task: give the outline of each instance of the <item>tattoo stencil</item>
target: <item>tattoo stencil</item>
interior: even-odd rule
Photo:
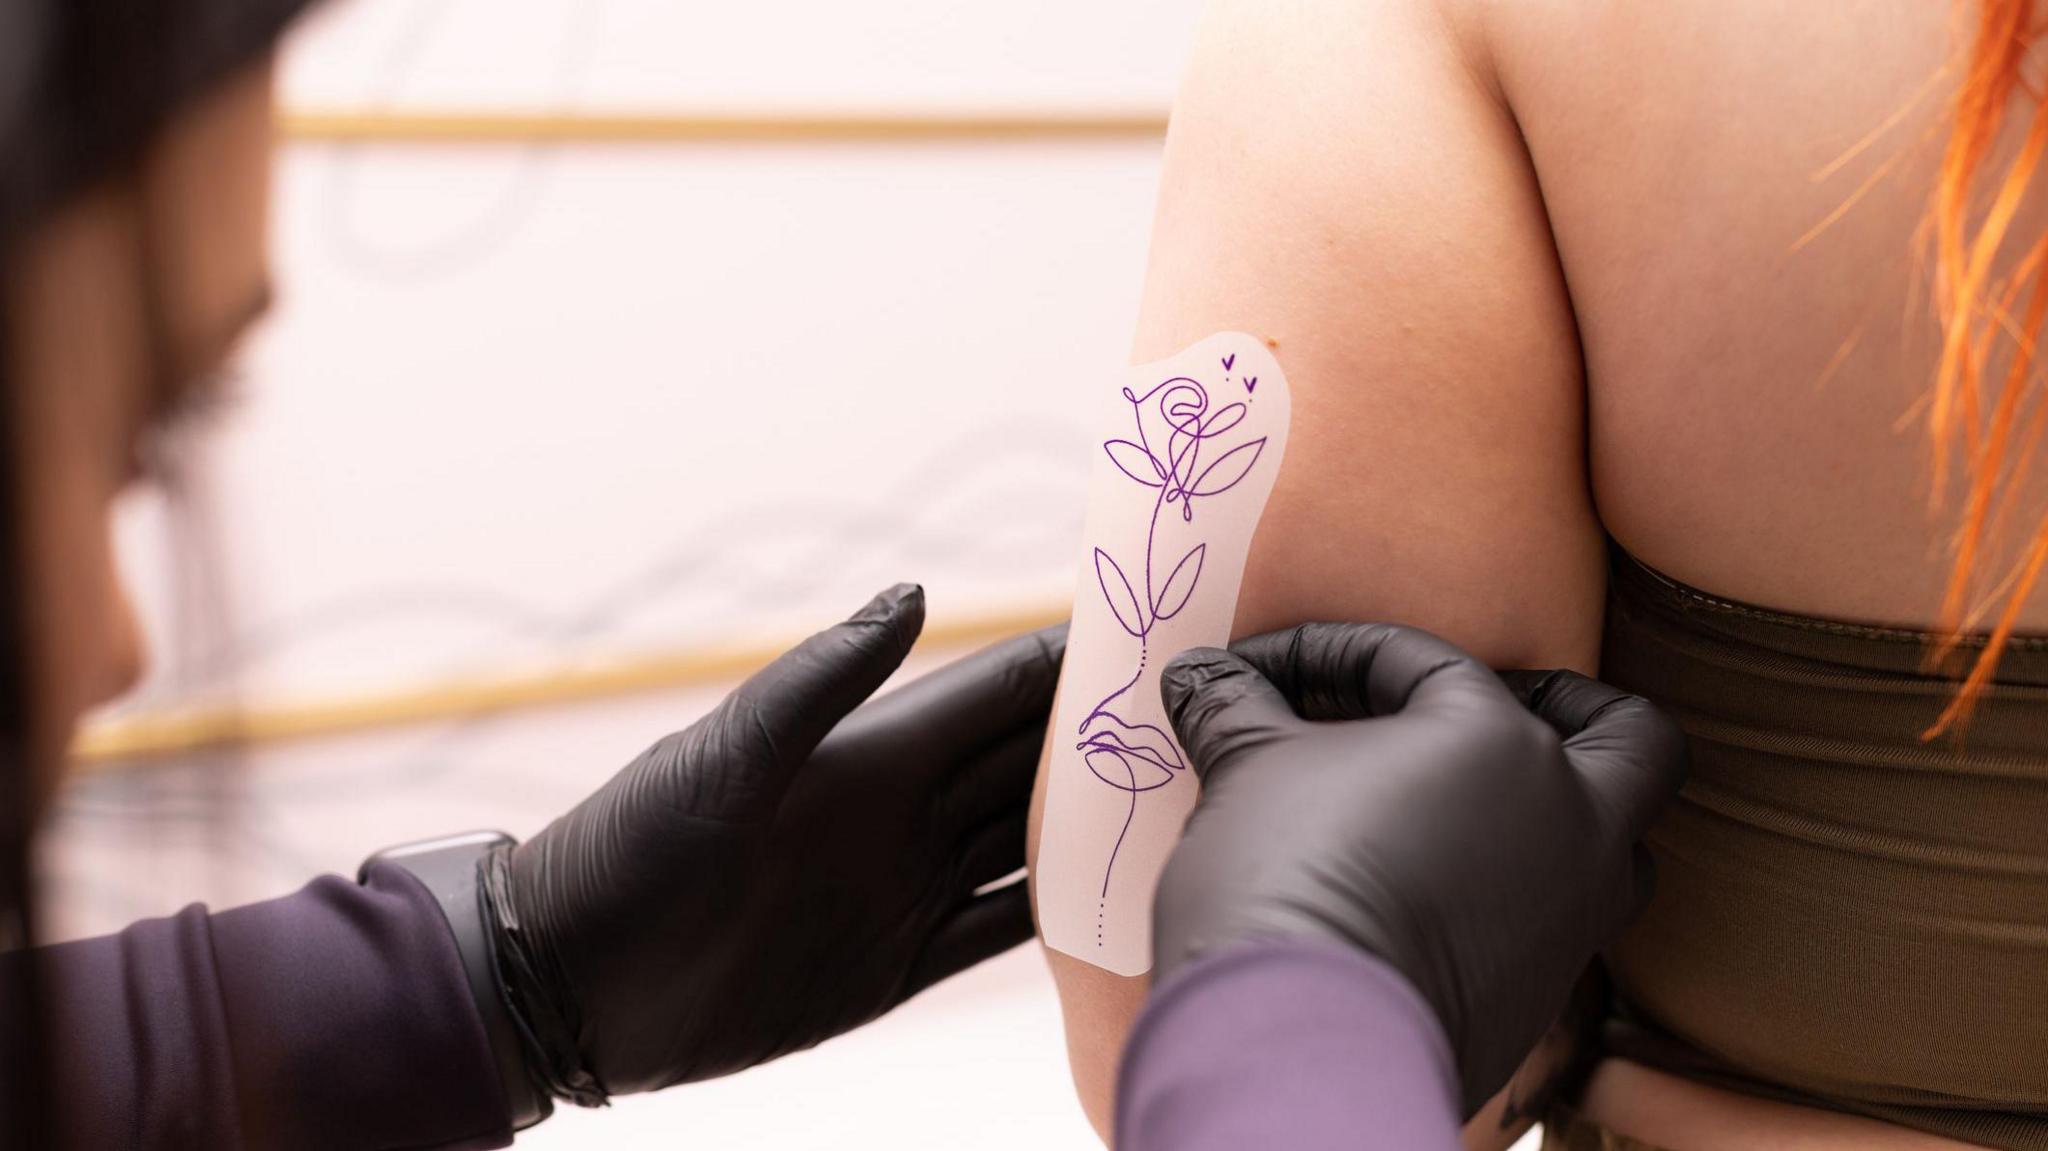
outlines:
[[[1265,345],[1249,336],[1226,332],[1165,361],[1136,369],[1110,402],[1092,478],[1086,540],[1059,714],[1037,874],[1041,919],[1048,945],[1100,966],[1133,975],[1149,968],[1150,890],[1194,799],[1195,781],[1163,714],[1156,685],[1160,664],[1188,646],[1226,643],[1250,539],[1284,450],[1289,400],[1284,380]]]
[[[1150,635],[1156,623],[1173,618],[1185,607],[1199,583],[1208,543],[1197,543],[1177,560],[1165,580],[1155,582],[1155,546],[1161,514],[1173,506],[1184,521],[1193,522],[1197,501],[1232,490],[1252,471],[1267,441],[1263,436],[1232,446],[1197,473],[1207,441],[1221,438],[1242,423],[1247,405],[1235,402],[1211,411],[1208,392],[1198,380],[1177,375],[1158,384],[1141,397],[1124,387],[1121,394],[1132,406],[1137,440],[1111,439],[1102,444],[1110,459],[1127,478],[1156,491],[1144,545],[1142,598],[1111,553],[1097,545],[1092,557],[1100,591],[1121,627],[1138,640],[1137,660],[1131,679],[1097,702],[1078,728],[1084,760],[1097,779],[1128,794],[1130,807],[1104,869],[1102,894],[1106,900],[1117,854],[1135,815],[1138,795],[1171,785],[1186,766],[1171,735],[1157,724],[1127,722],[1111,707],[1137,684],[1148,664]],[[1146,405],[1154,405],[1170,429],[1163,455],[1150,444],[1143,416]],[[1255,378],[1247,382],[1247,396],[1255,389]],[[1235,356],[1222,360],[1227,371]]]

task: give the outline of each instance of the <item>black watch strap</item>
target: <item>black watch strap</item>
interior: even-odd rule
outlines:
[[[492,849],[516,843],[502,832],[478,831],[390,848],[371,856],[357,873],[361,883],[373,863],[387,863],[412,873],[433,895],[457,943],[472,998],[481,1018],[511,1110],[511,1125],[515,1131],[531,1127],[552,1114],[552,1100],[536,1086],[528,1068],[522,1043],[500,990],[493,957],[494,945],[483,910],[479,866]]]

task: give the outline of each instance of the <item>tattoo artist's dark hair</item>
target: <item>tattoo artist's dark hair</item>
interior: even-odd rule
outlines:
[[[34,224],[78,194],[130,171],[165,124],[193,99],[269,52],[290,22],[312,0],[0,0],[0,175],[0,341],[5,341],[13,264]],[[0,342],[0,1150],[61,1146],[50,1101],[52,1041],[57,1038],[37,989],[41,974],[30,953],[35,923],[34,802],[38,773],[59,766],[32,762],[36,748],[62,744],[33,731],[38,674],[31,640],[24,511],[31,478],[24,474],[20,390],[32,382],[9,378],[8,349]]]
[[[10,386],[7,357],[0,353],[0,981],[0,1094],[0,1148],[48,1147],[58,1142],[48,1127],[48,1028],[31,951],[34,942],[33,799],[36,766],[32,763],[32,653],[29,645],[23,503],[27,485],[20,469],[16,420],[20,408]],[[0,268],[6,268],[7,246],[0,240]],[[0,333],[5,331],[5,311],[0,309]]]

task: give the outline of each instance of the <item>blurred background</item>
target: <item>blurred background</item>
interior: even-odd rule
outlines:
[[[92,935],[199,900],[225,906],[280,894],[392,843],[485,825],[528,836],[662,734],[691,722],[751,667],[900,578],[925,583],[932,617],[919,665],[1063,615],[1071,594],[1087,458],[1074,401],[1127,362],[1163,129],[1199,0],[1041,0],[1022,6],[762,0],[742,5],[642,0],[331,0],[287,45],[274,229],[279,306],[242,355],[235,404],[207,438],[186,499],[141,496],[122,512],[119,541],[158,661],[142,691],[91,723],[77,750],[84,769],[50,827],[45,888],[53,937]],[[1036,949],[1026,947],[924,996],[873,1028],[751,1073],[590,1114],[569,1109],[519,1144],[539,1148],[1088,1148],[1096,1145],[1071,1097],[1052,989]]]

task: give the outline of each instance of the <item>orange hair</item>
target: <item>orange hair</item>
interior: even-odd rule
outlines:
[[[2001,538],[2048,422],[2048,402],[2028,402],[2038,332],[2048,313],[2048,235],[2031,238],[2021,258],[2002,265],[2012,222],[2048,148],[2048,93],[2030,85],[2021,70],[2037,35],[2034,0],[1975,0],[1975,32],[1955,100],[1954,119],[1933,198],[1934,304],[1942,338],[1938,371],[1927,409],[1933,452],[1934,499],[1944,498],[1956,454],[1962,457],[1965,492],[1940,619],[1946,639],[1936,654],[1938,660],[1952,655],[1964,631],[1977,623],[1983,610],[1968,602],[1985,552]],[[2033,527],[2023,554],[1990,597],[2005,596],[1991,635],[1929,737],[1963,721],[1993,677],[2020,610],[2048,565],[2048,517]],[[1999,153],[2003,130],[2020,101],[2030,115],[2026,137],[2009,160]],[[1986,355],[1996,339],[2009,341],[2013,355],[1991,391],[1982,389]],[[1957,11],[1965,27],[1971,0],[1963,0]]]

